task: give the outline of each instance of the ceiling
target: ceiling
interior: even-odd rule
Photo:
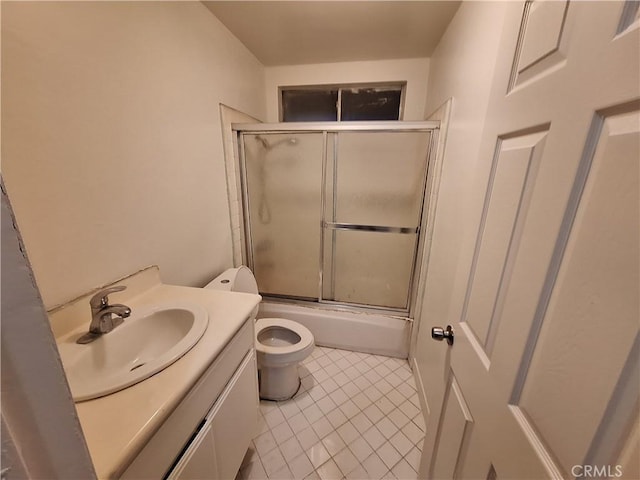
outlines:
[[[292,1],[203,1],[207,7],[265,66],[290,65],[365,60],[429,57],[459,6],[460,1],[380,1],[372,0],[356,1],[314,0]]]

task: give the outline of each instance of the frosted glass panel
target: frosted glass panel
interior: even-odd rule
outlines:
[[[336,222],[388,226],[407,227],[419,225],[430,136],[430,132],[399,132],[342,132],[338,134],[337,147],[335,196],[336,204]]]
[[[318,296],[319,274],[323,133],[277,133],[243,134],[248,198],[248,210],[253,268],[260,292],[266,294],[313,298]]]
[[[417,236],[413,235],[375,232],[329,230],[325,231],[325,251],[333,250],[333,272],[331,268],[331,255],[326,255],[323,270],[334,278],[329,279],[325,278],[323,296],[326,300],[402,309],[407,307]],[[335,234],[335,244],[331,240]]]
[[[254,272],[260,293],[270,296],[378,307],[403,312],[409,311],[417,247],[419,238],[428,157],[432,131],[427,127],[421,131],[415,125],[402,129],[396,124],[389,124],[386,131],[382,124],[371,129],[318,126],[293,126],[288,130],[276,130],[267,125],[263,131],[244,131],[241,135],[243,166],[243,196],[247,245],[247,262]]]

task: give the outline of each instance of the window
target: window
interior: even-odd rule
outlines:
[[[379,85],[337,85],[302,87],[280,87],[280,120],[284,122],[329,121],[361,121],[384,120],[401,120],[404,95],[405,83]]]

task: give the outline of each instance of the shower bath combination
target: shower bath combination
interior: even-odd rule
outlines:
[[[333,122],[329,123],[235,124],[239,144],[244,230],[243,258],[254,273],[269,316],[277,315],[273,308],[300,308],[301,323],[310,326],[320,344],[407,357],[413,300],[417,294],[418,263],[423,242],[421,236],[426,220],[423,216],[428,166],[438,127],[438,122]],[[325,336],[316,328],[327,329],[331,323],[335,334]],[[370,338],[365,344],[361,339],[378,334],[380,343]]]

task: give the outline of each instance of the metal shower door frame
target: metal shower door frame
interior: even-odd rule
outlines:
[[[322,133],[322,175],[318,294],[317,301],[311,301],[315,305],[335,306],[360,310],[383,311],[404,316],[410,315],[416,294],[418,266],[424,241],[422,227],[426,223],[424,218],[427,183],[430,163],[435,154],[440,123],[436,121],[408,122],[394,121],[374,122],[306,122],[239,124],[233,124],[232,127],[237,136],[239,158],[243,221],[245,232],[243,250],[243,257],[249,268],[254,269],[253,243],[251,233],[251,222],[248,199],[247,170],[244,143],[244,134],[267,134]],[[430,132],[430,138],[421,190],[422,194],[419,218],[417,227],[400,227],[356,224],[335,221],[336,197],[337,155],[338,144],[337,140],[339,132]],[[411,273],[408,286],[407,303],[404,308],[397,308],[336,301],[323,298],[325,279],[325,230],[331,230],[333,243],[331,251],[332,275],[336,272],[333,263],[335,259],[335,235],[338,230],[362,231],[412,234],[416,236]],[[330,134],[334,134],[332,158],[334,162],[332,184],[333,202],[332,221],[327,222],[327,165],[329,161],[328,140]],[[309,304],[307,300],[291,299],[296,303]],[[330,279],[332,289],[336,282],[334,277]],[[279,300],[287,296],[274,297]]]

